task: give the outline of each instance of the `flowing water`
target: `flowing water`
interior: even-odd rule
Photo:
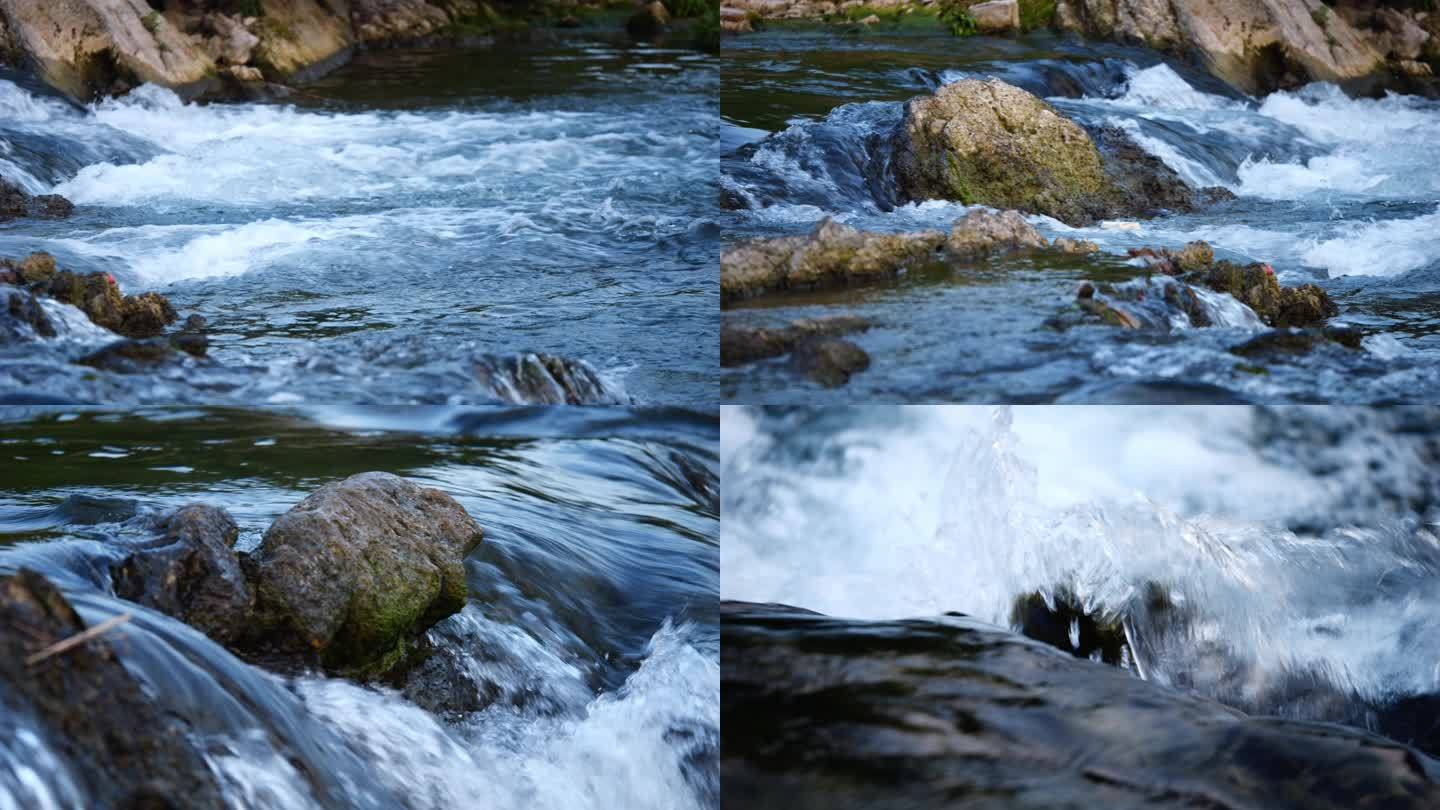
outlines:
[[[952,611],[1013,628],[1016,600],[1038,592],[1050,605],[1069,600],[1084,613],[1124,624],[1127,666],[1139,678],[1190,690],[1252,713],[1363,725],[1436,750],[1434,694],[1440,693],[1440,606],[1434,586],[1440,576],[1440,478],[1433,473],[1440,444],[1440,413],[1433,409],[1378,411],[1358,408],[1144,407],[1056,406],[772,410],[726,407],[722,416],[722,598],[781,603],[844,618],[877,619],[925,618]],[[1078,621],[1069,627],[1072,647],[1081,631]]]
[[[215,363],[157,375],[102,374],[67,362],[114,337],[79,323],[54,340],[0,351],[0,390],[28,401],[171,403],[328,402],[455,404],[494,402],[498,393],[476,381],[477,357],[542,351],[587,363],[606,381],[599,401],[703,402],[714,389],[716,218],[716,58],[686,49],[580,38],[462,50],[373,52],[282,103],[188,105],[153,86],[82,110],[0,76],[0,175],[34,193],[60,193],[78,204],[74,219],[55,222],[21,220],[0,226],[0,257],[48,250],[66,269],[110,271],[126,292],[159,290],[181,310],[208,318]]]
[[[827,393],[797,380],[777,362],[727,370],[720,381],[725,397],[769,401],[843,397],[1021,402],[1152,401],[1422,401],[1440,391],[1435,332],[1440,320],[1440,173],[1430,141],[1440,122],[1440,102],[1402,96],[1358,100],[1325,83],[1255,99],[1242,96],[1201,73],[1149,51],[1035,35],[1017,39],[957,39],[937,33],[904,32],[851,34],[782,30],[727,40],[722,97],[722,189],[729,209],[723,217],[726,241],[806,232],[824,215],[873,231],[947,228],[967,207],[943,201],[897,204],[895,191],[876,170],[889,157],[884,138],[900,120],[903,101],[963,78],[996,76],[1038,95],[1081,123],[1120,127],[1194,186],[1225,186],[1238,198],[1197,213],[1142,221],[1138,230],[1076,229],[1042,216],[1030,218],[1045,234],[1094,239],[1107,255],[1094,262],[1007,261],[982,270],[910,278],[889,287],[756,301],[727,316],[753,323],[781,322],[843,310],[866,315],[879,325],[855,340],[875,361],[842,390]],[[1099,326],[1054,330],[1045,321],[1071,307],[1081,279],[1116,281],[1139,271],[1123,261],[1129,247],[1177,247],[1195,238],[1209,241],[1221,259],[1270,262],[1283,284],[1319,283],[1337,300],[1341,322],[1365,332],[1363,352],[1327,346],[1307,356],[1267,364],[1262,374],[1226,350],[1252,335],[1258,324],[1127,332]]]
[[[296,413],[239,413],[222,410],[113,412],[11,409],[5,413],[0,462],[10,475],[0,498],[0,571],[35,567],[63,588],[89,625],[126,610],[136,618],[111,636],[126,666],[162,708],[183,718],[235,808],[717,808],[719,803],[718,556],[717,424],[714,417],[681,411],[445,408],[379,411],[329,408]],[[281,677],[247,665],[184,624],[111,596],[105,566],[136,539],[135,516],[199,500],[227,508],[241,526],[240,548],[252,547],[272,520],[317,487],[355,473],[378,468],[451,493],[485,529],[485,541],[467,558],[470,604],[429,633],[450,676],[381,687],[316,676]],[[49,732],[15,715],[0,715],[0,808],[81,808],[89,806],[67,764],[45,742]]]

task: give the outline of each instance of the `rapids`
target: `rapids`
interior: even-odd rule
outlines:
[[[706,402],[714,389],[715,289],[706,282],[716,260],[716,59],[694,51],[579,37],[554,42],[444,51],[391,51],[362,54],[353,64],[281,102],[195,105],[153,86],[79,110],[14,76],[0,76],[0,176],[34,193],[61,193],[77,203],[75,218],[56,222],[21,220],[0,226],[0,257],[48,250],[65,269],[111,271],[126,292],[159,290],[185,314],[196,311],[209,321],[214,359],[221,365],[141,377],[99,373],[64,361],[105,340],[105,334],[0,350],[0,391],[27,401],[168,403],[341,402],[444,404],[494,402],[498,394],[475,383],[477,357],[540,351],[590,364],[606,383],[601,401]]]
[[[1435,333],[1440,285],[1440,166],[1434,159],[1440,102],[1395,95],[1377,99],[1350,98],[1335,86],[1318,84],[1253,100],[1206,75],[1151,51],[1034,34],[1016,39],[957,39],[935,33],[871,32],[854,36],[811,30],[780,30],[730,40],[722,89],[721,184],[730,206],[723,219],[726,241],[805,232],[826,215],[860,228],[884,231],[947,228],[967,207],[942,201],[901,204],[882,171],[890,150],[883,137],[900,119],[902,101],[962,78],[996,76],[1045,98],[1063,113],[1084,123],[1120,127],[1194,186],[1225,186],[1238,198],[1198,212],[1141,222],[1138,231],[1069,227],[1045,216],[1030,219],[1048,235],[1091,239],[1113,258],[1087,270],[1015,259],[994,270],[945,279],[912,278],[883,289],[843,291],[750,302],[732,315],[748,322],[784,322],[841,310],[870,317],[879,327],[855,339],[876,361],[843,389],[828,393],[786,375],[776,363],[726,370],[721,381],[723,396],[763,402],[823,398],[1016,402],[1203,401],[1418,401],[1440,393]],[[1080,279],[1112,280],[1136,271],[1122,262],[1129,247],[1178,247],[1195,238],[1209,241],[1220,259],[1271,262],[1283,284],[1319,283],[1337,300],[1342,323],[1365,332],[1363,351],[1330,348],[1270,364],[1259,374],[1226,351],[1255,331],[1231,325],[1175,332],[1125,333],[1096,326],[1057,333],[1044,322],[1071,304]]]
[[[112,636],[124,663],[160,706],[184,720],[233,808],[255,809],[525,807],[550,808],[718,808],[718,520],[715,417],[680,411],[553,409],[318,410],[305,412],[158,411],[133,414],[34,408],[5,410],[0,456],[13,476],[0,496],[0,573],[30,566],[60,586],[89,624],[126,610],[135,619]],[[285,678],[248,665],[185,624],[112,596],[104,563],[136,539],[134,516],[200,500],[228,509],[240,525],[240,548],[253,546],[271,520],[323,483],[375,468],[450,492],[483,525],[487,538],[466,560],[471,603],[430,630],[445,675],[370,686],[314,675]],[[0,708],[0,809],[92,807],[67,763],[31,718]],[[447,704],[447,685],[483,699],[479,707]]]

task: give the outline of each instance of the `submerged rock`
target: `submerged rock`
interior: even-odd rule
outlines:
[[[476,360],[475,372],[478,383],[497,397],[507,402],[550,405],[565,404],[624,404],[629,399],[608,385],[588,362],[541,353],[523,353],[508,356],[485,355]]]
[[[57,334],[55,328],[40,302],[34,295],[26,291],[17,289],[0,289],[0,297],[3,297],[4,306],[0,308],[0,344],[28,340],[38,337],[53,337]]]
[[[0,704],[11,718],[32,718],[45,744],[68,764],[68,771],[84,790],[84,806],[133,810],[207,810],[228,807],[205,757],[191,740],[191,731],[176,717],[158,709],[143,684],[135,679],[120,660],[124,648],[104,635],[31,664],[27,658],[86,629],[86,625],[60,591],[40,574],[25,569],[0,577]]]
[[[878,233],[862,231],[827,218],[818,223],[809,236],[756,240],[741,243],[723,251],[721,257],[721,301],[731,301],[771,291],[805,289],[889,278],[910,267],[935,260],[947,237],[939,231],[908,233]]]
[[[1364,335],[1357,330],[1346,327],[1328,326],[1322,329],[1279,329],[1265,332],[1229,349],[1230,353],[1249,358],[1270,358],[1292,355],[1307,354],[1319,346],[1331,344],[1354,350],[1360,348]]]
[[[834,337],[866,330],[870,327],[869,321],[861,317],[841,315],[814,319],[801,319],[783,327],[747,327],[722,324],[720,336],[720,358],[722,367],[730,367],[785,355],[791,352],[802,342],[821,337]]]
[[[255,599],[234,548],[238,535],[238,525],[225,510],[202,504],[191,504],[157,517],[142,519],[156,534],[155,539],[143,544],[112,569],[112,583],[117,596],[158,610],[198,629],[212,639],[227,646],[247,632]]]
[[[1415,750],[1372,734],[1339,726],[1250,717],[1213,701],[1137,678],[1122,669],[1074,657],[989,625],[961,617],[900,621],[841,620],[778,606],[726,602],[722,604],[721,658],[722,718],[721,765],[726,801],[755,809],[824,810],[956,806],[1021,808],[1098,807],[1141,810],[1159,807],[1296,808],[1424,808],[1440,804],[1440,765]]]
[[[462,559],[483,539],[480,527],[451,496],[386,473],[373,472],[357,475],[321,488],[276,520],[245,564],[257,597],[256,637],[265,647],[291,653],[316,653],[327,668],[340,671],[383,672],[403,656],[408,641],[464,606],[467,590]]]
[[[653,0],[640,6],[628,19],[626,23],[626,29],[634,37],[641,39],[649,39],[662,32],[670,24],[670,15],[664,4],[658,0]]]
[[[1032,94],[997,79],[983,80],[967,79],[941,87],[934,95],[907,101],[897,136],[894,170],[899,188],[910,199],[948,199],[1048,215],[1072,225],[1085,225],[1109,214],[1115,191],[1104,170],[1100,155],[1085,130]]]
[[[795,369],[810,379],[827,388],[838,387],[848,382],[853,375],[868,369],[871,361],[868,353],[850,341],[835,337],[821,337],[804,341],[797,345],[792,355],[791,364]]]

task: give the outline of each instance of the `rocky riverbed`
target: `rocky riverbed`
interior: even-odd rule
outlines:
[[[900,17],[853,30],[784,25],[728,39],[722,162],[725,245],[722,256],[723,331],[732,336],[795,333],[795,324],[863,321],[864,331],[850,330],[844,374],[816,373],[784,358],[831,335],[791,339],[787,353],[730,352],[721,392],[727,398],[777,402],[837,398],[967,401],[1377,401],[1409,399],[1437,384],[1429,351],[1428,289],[1440,251],[1430,238],[1432,172],[1422,158],[1440,108],[1419,95],[1361,96],[1380,91],[1363,71],[1311,64],[1268,83],[1241,83],[1214,54],[1197,56],[1183,46],[1114,32],[1105,36],[1162,50],[1083,41],[1035,25],[1033,33],[960,37]],[[1003,226],[980,227],[974,216],[999,216]],[[1077,16],[1098,26],[1099,10]]]

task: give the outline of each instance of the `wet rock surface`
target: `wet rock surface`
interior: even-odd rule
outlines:
[[[484,355],[476,361],[475,375],[482,388],[491,392],[498,398],[508,402],[545,405],[574,404],[626,404],[629,399],[604,381],[596,370],[588,362],[542,353],[523,353],[514,355]]]
[[[45,296],[80,309],[93,323],[123,336],[135,338],[146,338],[160,335],[166,327],[178,319],[178,314],[162,294],[151,292],[135,295],[123,295],[112,275],[97,272],[77,273],[58,268],[53,257],[44,253],[36,253],[19,260],[0,259],[0,283],[22,286],[32,294]]]
[[[977,209],[956,220],[946,241],[946,250],[952,258],[971,258],[1029,249],[1046,249],[1049,245],[1045,237],[1018,212],[1011,210],[995,212],[982,209]]]
[[[839,387],[848,382],[852,376],[869,368],[871,360],[868,354],[853,342],[838,337],[823,337],[801,342],[795,349],[791,359],[791,365],[799,373],[827,388]]]
[[[321,488],[274,522],[244,564],[257,596],[256,638],[267,648],[289,653],[318,655],[327,668],[343,671],[383,671],[401,659],[407,643],[436,622],[462,609],[466,593],[463,559],[482,539],[481,529],[457,502],[439,490],[424,488],[389,473],[364,473]]]
[[[863,318],[844,315],[813,319],[802,319],[783,327],[747,327],[727,323],[722,325],[720,337],[721,366],[729,367],[785,355],[793,351],[801,343],[815,338],[839,336],[867,330],[871,324]]]
[[[1159,159],[1142,149],[1124,130],[1109,126],[1088,128],[1102,159],[1106,176],[1123,197],[1121,207],[1126,213],[1152,218],[1167,213],[1185,213],[1233,198],[1235,194],[1222,187],[1193,189],[1172,169]]]
[[[1105,174],[1101,156],[1085,130],[1030,93],[1002,81],[966,79],[941,87],[934,95],[911,100],[904,107],[904,118],[896,134],[894,170],[898,187],[909,199],[946,199],[1049,215],[1074,226],[1088,224],[1110,214],[1116,190]]]
[[[61,196],[52,194],[33,196],[14,184],[0,178],[0,223],[20,218],[31,217],[49,219],[59,219],[68,218],[73,212],[74,206],[69,200]]]
[[[195,746],[183,721],[162,711],[121,662],[119,650],[123,643],[106,634],[31,664],[27,658],[86,629],[86,625],[58,589],[40,574],[23,569],[0,579],[0,675],[0,704],[16,715],[33,717],[51,733],[44,742],[73,766],[71,772],[98,807],[138,810],[216,809],[227,806],[202,752]]]
[[[1368,733],[1331,725],[1252,717],[1209,700],[1148,683],[1118,668],[1085,660],[965,617],[885,622],[834,619],[781,606],[726,602],[722,604],[722,772],[725,806],[756,808],[911,808],[919,806],[1032,807],[1421,808],[1440,802],[1440,766],[1407,746]]]
[[[774,291],[811,289],[842,284],[885,280],[910,267],[933,261],[946,238],[942,232],[934,231],[896,234],[865,232],[827,218],[819,222],[809,236],[750,241],[727,249],[721,255],[721,296],[727,302]]]
[[[143,518],[157,535],[112,568],[112,585],[117,596],[155,609],[191,625],[219,643],[231,644],[245,632],[255,600],[234,548],[239,533],[235,520],[224,510],[204,504],[192,504],[160,516]]]

